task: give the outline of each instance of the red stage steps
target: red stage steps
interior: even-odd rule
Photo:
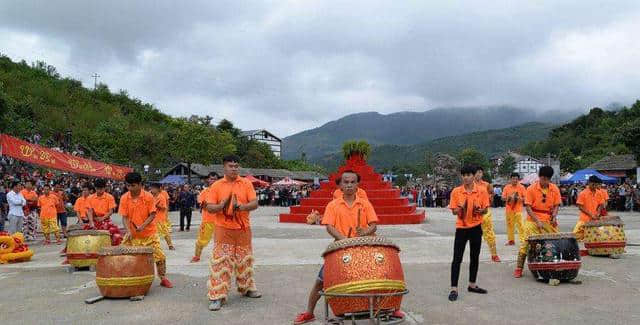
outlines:
[[[344,165],[340,167],[336,173],[330,175],[329,182],[322,183],[320,189],[312,192],[309,198],[302,199],[299,206],[292,206],[289,213],[280,214],[279,221],[293,223],[306,223],[306,217],[312,210],[316,210],[323,214],[326,206],[332,199],[332,195],[337,187],[334,180],[347,170],[352,170],[358,173],[361,177],[360,188],[366,191],[367,195],[375,210],[379,220],[379,224],[416,224],[424,222],[425,218],[425,211],[417,212],[416,205],[410,204],[407,198],[401,196],[400,190],[392,188],[391,183],[382,181],[382,176],[374,171],[373,167],[367,164],[365,160],[359,156],[352,156]]]

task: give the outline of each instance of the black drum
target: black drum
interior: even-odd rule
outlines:
[[[581,264],[578,243],[573,233],[549,233],[551,234],[531,235],[528,239],[529,246],[528,257],[528,268],[536,278],[545,280],[554,279],[565,281],[572,280],[577,277]]]

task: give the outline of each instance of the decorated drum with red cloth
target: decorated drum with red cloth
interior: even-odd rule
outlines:
[[[119,246],[115,247],[105,247],[100,250],[98,261],[96,267],[96,283],[103,297],[120,298],[143,296],[148,292],[154,279],[154,268],[153,249],[150,247],[134,246]]]
[[[584,243],[585,247],[588,251],[589,255],[603,255],[620,254],[624,253],[626,245],[626,238],[624,230],[624,224],[618,216],[606,218],[605,220],[588,222],[584,224]]]
[[[96,265],[98,258],[98,253],[102,247],[111,246],[111,240],[109,231],[93,230],[72,230],[68,235],[66,254],[69,264],[76,267],[86,267]]]
[[[551,279],[564,280],[568,281],[577,277],[581,264],[578,243],[573,233],[548,233],[550,234],[531,235],[528,239],[529,246],[528,257],[528,267],[535,277],[547,280]]]
[[[358,237],[337,241],[329,245],[323,254],[324,260],[324,290],[334,315],[341,315],[369,310],[369,299],[365,298],[343,297],[331,297],[331,294],[391,293],[404,291],[406,287],[403,271],[399,256],[399,248],[389,240],[383,237]],[[381,298],[378,305],[373,308],[377,310],[395,310],[400,309],[402,295]]]

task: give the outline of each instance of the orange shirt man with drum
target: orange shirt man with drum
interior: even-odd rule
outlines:
[[[588,178],[587,187],[579,193],[576,203],[580,211],[579,218],[573,230],[574,235],[578,241],[584,241],[584,224],[587,222],[599,220],[603,217],[603,213],[605,210],[606,201],[604,196],[600,190],[600,186],[602,182],[597,176],[593,175]],[[581,250],[581,254],[585,255],[586,251]]]
[[[153,248],[153,254],[157,273],[163,287],[172,288],[172,284],[166,276],[166,257],[162,249],[158,238],[156,225],[154,220],[157,212],[156,206],[153,195],[143,189],[141,175],[136,172],[132,172],[125,175],[125,180],[128,191],[121,198],[118,213],[123,217],[123,222],[129,231],[121,245],[128,246],[145,246]]]
[[[215,223],[214,248],[210,266],[211,271],[208,283],[209,310],[218,311],[226,300],[231,284],[231,278],[234,273],[238,290],[243,296],[251,298],[260,298],[261,294],[256,287],[253,275],[253,267],[252,236],[249,217],[250,211],[258,209],[258,201],[252,183],[248,180],[239,176],[239,158],[234,155],[223,157],[224,177],[214,183],[201,200],[206,204],[204,208],[209,213],[215,214]]]
[[[352,171],[344,171],[338,183],[342,196],[334,199],[327,205],[321,224],[326,225],[327,232],[336,240],[355,237],[369,236],[374,235],[377,227],[378,218],[371,204],[367,199],[357,195],[360,176]],[[296,317],[294,321],[296,325],[307,323],[315,320],[314,312],[316,304],[320,298],[319,292],[323,286],[323,268],[321,268],[317,278],[313,286],[309,295],[307,310]]]
[[[524,236],[520,248],[516,268],[514,272],[514,277],[518,278],[522,277],[522,273],[528,250],[528,244],[527,240],[530,235],[535,235],[547,233],[557,233],[557,220],[556,218],[561,201],[561,196],[558,187],[550,181],[554,173],[553,167],[548,166],[542,166],[538,172],[539,181],[532,184],[527,188],[525,199],[525,205],[528,216],[523,228]]]

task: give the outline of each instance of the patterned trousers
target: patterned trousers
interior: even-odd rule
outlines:
[[[522,222],[522,212],[506,212],[506,217],[507,235],[509,241],[515,241],[515,229],[518,233],[519,240],[522,244],[524,238]]]
[[[483,220],[481,226],[483,233],[483,237],[489,248],[493,257],[497,255],[496,243],[495,238],[495,233],[493,227],[492,215],[491,210],[488,210],[486,214],[483,216]]]
[[[27,241],[32,241],[36,239],[37,221],[38,217],[36,212],[35,211],[31,211],[31,212],[25,215],[23,225],[23,234],[26,242]]]
[[[244,294],[248,291],[256,291],[255,282],[253,276],[254,272],[253,265],[254,258],[252,254],[251,237],[251,229],[239,230],[235,230],[223,228],[219,226],[215,228],[215,244],[210,264],[210,277],[208,283],[208,298],[211,300],[226,299],[231,285],[231,278],[235,275],[237,288],[240,293]]]

